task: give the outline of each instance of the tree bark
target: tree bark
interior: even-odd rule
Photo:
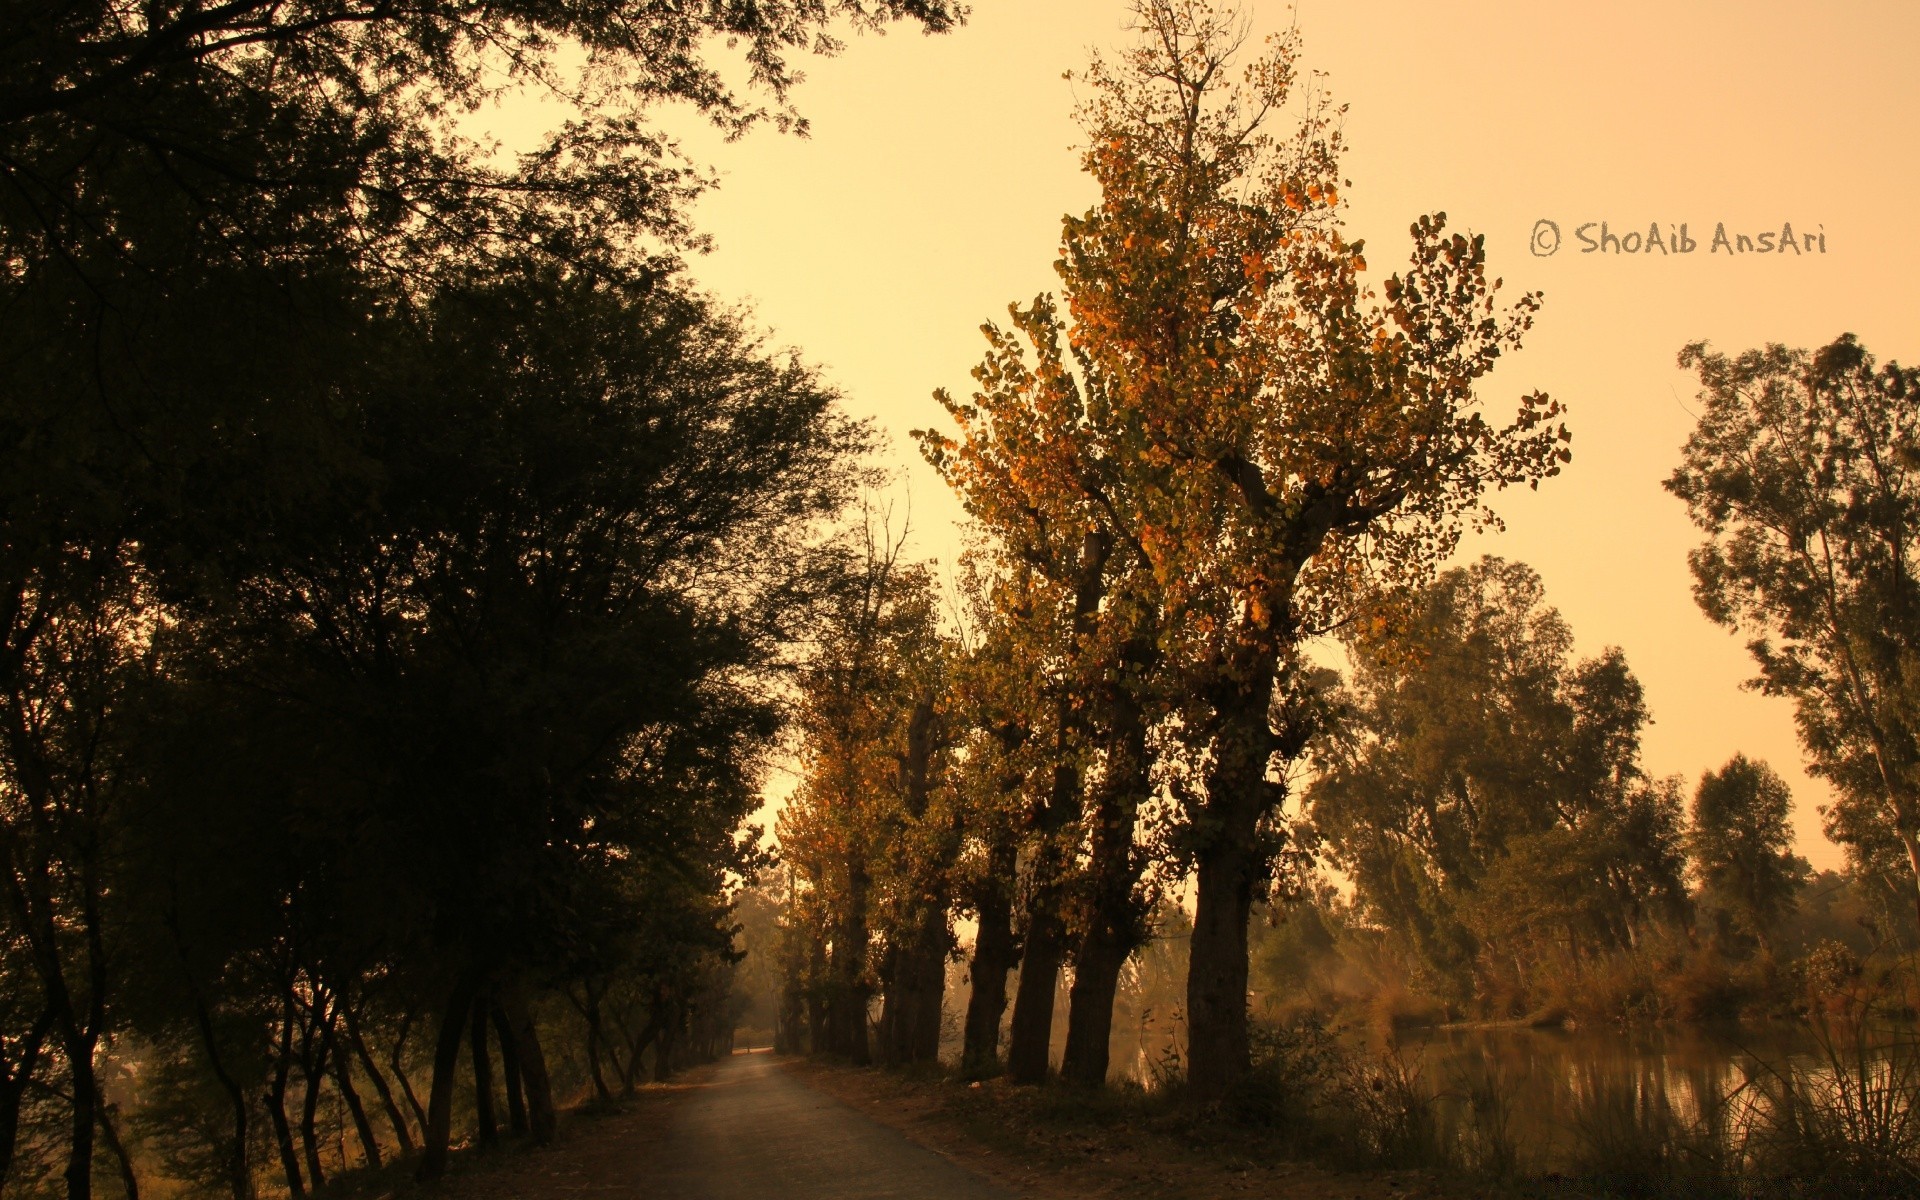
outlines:
[[[657,1010],[658,1022],[654,1037],[654,1082],[666,1082],[670,1077],[673,1067],[673,1054],[684,1017],[677,1003],[662,1000]],[[637,1069],[639,1055],[635,1052],[633,1059]]]
[[[0,1193],[4,1193],[17,1147],[20,1111],[25,1094],[32,1081],[42,1050],[55,1022],[55,1012],[48,1006],[18,1043],[16,1060],[6,1064],[4,1078],[0,1080]]]
[[[924,898],[916,898],[903,923],[902,938],[890,948],[891,960],[882,1020],[882,1053],[890,1064],[937,1061],[941,1004],[945,981],[945,959],[952,940],[946,921],[947,877],[961,842],[959,825],[955,823],[942,830],[926,859],[915,866]],[[929,691],[918,697],[907,724],[906,751],[899,763],[903,804],[908,816],[924,829],[930,804],[935,756],[944,741],[935,692]]]
[[[1151,784],[1145,714],[1128,694],[1111,698],[1106,763],[1094,799],[1092,844],[1088,869],[1088,918],[1075,952],[1074,982],[1070,992],[1068,1030],[1061,1071],[1063,1078],[1085,1086],[1103,1086],[1108,1071],[1113,1008],[1119,977],[1129,955],[1144,941],[1144,910],[1135,889],[1146,861],[1133,846],[1138,812]]]
[[[276,1146],[292,1200],[302,1200],[305,1194],[303,1178],[285,1105],[285,1101],[292,1065],[292,1032],[295,1018],[290,1001],[283,1013],[281,1038],[265,1103],[274,1129]]]
[[[515,1068],[524,1086],[527,1127],[534,1145],[548,1145],[554,1140],[557,1130],[557,1116],[553,1102],[550,1076],[536,1027],[524,994],[517,986],[504,990],[500,1012],[511,1032],[515,1051]]]
[[[452,1099],[460,1047],[477,987],[472,981],[462,981],[453,987],[443,1013],[435,1052],[434,1071],[427,1111],[422,1156],[417,1176],[422,1181],[436,1180],[444,1174],[450,1138]]]
[[[811,941],[809,960],[809,985],[806,996],[808,1042],[807,1053],[817,1055],[829,1052],[832,1045],[829,1026],[829,1011],[823,989],[828,985],[828,969],[825,949],[820,937],[814,936]]]
[[[1267,777],[1274,758],[1290,760],[1302,751],[1315,725],[1312,697],[1277,687],[1279,658],[1272,645],[1292,642],[1270,631],[1266,638],[1243,643],[1210,698],[1215,713],[1210,746],[1214,763],[1206,778],[1206,802],[1195,815],[1197,890],[1187,992],[1189,1099],[1202,1106],[1220,1102],[1240,1082],[1250,1067],[1247,1001],[1248,925],[1254,891],[1268,880],[1274,848],[1261,841],[1261,822],[1284,803],[1284,787]],[[1287,612],[1290,607],[1275,597],[1268,611]]]
[[[1074,981],[1070,990],[1068,1028],[1061,1070],[1062,1079],[1085,1086],[1098,1087],[1105,1083],[1109,1065],[1113,1011],[1120,973],[1138,941],[1105,921],[1082,937],[1076,959]]]
[[[1920,842],[1911,831],[1900,829],[1898,834],[1908,858],[1915,888],[1916,915],[1920,918]]]
[[[521,1064],[514,1034],[497,999],[490,1009],[490,1014],[500,1048],[502,1072],[508,1111],[508,1128],[512,1133],[523,1134],[528,1130],[526,1108],[522,1090]]]
[[[383,1108],[385,1114],[396,1136],[398,1146],[403,1155],[413,1153],[413,1141],[410,1128],[394,1097],[390,1086],[371,1054],[362,1034],[356,1014],[349,1007],[344,1014],[345,1028],[348,1039]]]
[[[615,1067],[621,1071],[623,1096],[632,1097],[643,1070],[643,1055],[659,1036],[665,1016],[658,1005],[650,1010],[648,1021],[638,1035],[625,1035],[628,1043],[628,1060],[623,1069],[615,1059]],[[612,1046],[608,1053],[612,1058]],[[656,1069],[661,1065],[656,1061]]]
[[[829,996],[829,1019],[833,1050],[858,1066],[868,1066],[872,1061],[867,1012],[871,991],[867,978],[867,956],[870,931],[868,921],[868,892],[871,882],[863,861],[849,860],[849,900],[832,952],[833,986]]]
[[[302,1049],[302,1071],[305,1085],[299,1129],[303,1154],[310,1183],[316,1192],[325,1187],[325,1177],[319,1155],[316,1121],[318,1105],[325,1076],[326,1045],[316,1028],[309,1026]],[[315,1002],[324,1005],[324,998]]]
[[[905,1031],[907,1061],[915,1063],[937,1063],[939,1056],[948,958],[951,950],[953,937],[943,908],[930,906],[923,914],[916,956],[912,966],[917,976],[916,988],[918,999],[910,1025]]]
[[[1012,899],[1007,881],[1015,874],[1016,848],[1011,835],[989,847],[988,877],[976,899],[977,933],[969,970],[969,998],[965,1022],[962,1059],[962,1073],[976,1077],[991,1074],[999,1069],[999,1033],[1007,1002],[1007,975],[1017,963],[1018,947],[1012,924]]]
[[[130,1155],[119,1135],[114,1120],[114,1105],[102,1102],[97,1111],[101,1135],[114,1155],[119,1172],[122,1192],[124,1200],[139,1200],[139,1186]]]
[[[380,1146],[359,1095],[352,1082],[350,1064],[340,1045],[340,1033],[335,1027],[337,1012],[328,1018],[325,1032],[327,1056],[331,1063],[335,1083],[348,1110],[362,1148],[364,1161],[369,1168],[378,1170],[382,1161]]]
[[[1068,862],[1062,834],[1079,814],[1081,779],[1077,769],[1063,763],[1055,767],[1049,799],[1038,816],[1039,841],[1033,855],[1023,952],[1009,1038],[1007,1074],[1014,1083],[1043,1083],[1049,1070],[1052,1028],[1058,975],[1067,947],[1062,909]],[[1058,717],[1063,724],[1071,719],[1063,702]]]
[[[405,1048],[415,1015],[411,1010],[402,1016],[388,1060],[398,1084],[424,1140],[428,1123],[428,1112],[420,1102],[412,1087],[405,1063]]]
[[[1247,1005],[1248,929],[1256,869],[1247,841],[1223,837],[1207,847],[1198,857],[1196,906],[1190,952],[1187,994],[1188,1018],[1188,1086],[1190,1098],[1199,1105],[1221,1101],[1244,1076],[1250,1065]]]
[[[1013,1082],[1027,1084],[1044,1082],[1049,1071],[1052,1027],[1058,976],[1065,950],[1065,932],[1057,908],[1057,898],[1036,898],[1030,909],[1010,1030],[1006,1073]]]
[[[585,999],[573,1001],[586,1024],[586,1052],[591,1080],[600,1101],[611,1101],[612,1093],[606,1082],[602,1068],[603,1046],[602,1018],[597,995],[589,979],[581,984]],[[620,1068],[616,1058],[614,1064],[616,1071]],[[570,987],[567,994],[573,999]]]
[[[227,1069],[220,1053],[210,1014],[196,986],[193,996],[196,1025],[202,1041],[202,1047],[217,1081],[227,1095],[232,1112],[232,1141],[228,1151],[228,1183],[234,1200],[252,1200],[255,1194],[250,1159],[250,1112],[244,1090]]]
[[[476,1134],[479,1144],[484,1147],[495,1145],[499,1138],[493,1096],[492,1063],[487,1044],[487,1000],[482,996],[471,1005],[470,1024],[470,1062],[474,1086],[476,1117]]]

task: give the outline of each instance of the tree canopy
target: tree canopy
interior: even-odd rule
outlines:
[[[1572,631],[1545,599],[1541,580],[1528,566],[1490,557],[1443,574],[1421,595],[1409,624],[1389,633],[1360,632],[1348,642],[1356,669],[1340,701],[1346,717],[1315,750],[1320,772],[1307,795],[1308,815],[1335,863],[1354,880],[1356,901],[1438,987],[1460,998],[1514,993],[1511,970],[1545,956],[1602,952],[1628,947],[1649,927],[1684,911],[1682,824],[1677,783],[1649,778],[1639,762],[1640,737],[1648,718],[1640,686],[1616,648],[1584,661],[1572,660]]]
[[[1846,336],[1814,353],[1774,345],[1729,357],[1697,344],[1682,350],[1680,363],[1699,372],[1704,410],[1667,485],[1708,539],[1690,554],[1697,600],[1709,618],[1749,635],[1760,690],[1794,699],[1798,730],[1813,771],[1831,781],[1838,796],[1827,812],[1828,833],[1871,870],[1896,864],[1913,878],[1920,905],[1920,711],[1915,708],[1920,619],[1915,536],[1920,494],[1920,373],[1891,362],[1881,367],[1853,337]]]

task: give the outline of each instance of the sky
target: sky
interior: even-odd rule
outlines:
[[[1491,268],[1511,292],[1542,291],[1545,303],[1523,353],[1505,359],[1481,387],[1492,412],[1537,388],[1569,405],[1574,462],[1538,490],[1496,496],[1506,531],[1467,539],[1460,560],[1493,553],[1533,565],[1586,655],[1617,644],[1642,682],[1655,720],[1643,742],[1647,770],[1694,780],[1738,751],[1769,761],[1795,788],[1798,849],[1820,868],[1842,859],[1818,832],[1824,788],[1804,775],[1789,702],[1741,689],[1753,672],[1742,638],[1707,621],[1694,605],[1685,555],[1700,540],[1679,502],[1661,488],[1695,422],[1697,381],[1675,365],[1680,348],[1697,340],[1731,353],[1770,342],[1815,348],[1851,331],[1881,360],[1920,360],[1920,155],[1920,77],[1910,59],[1920,40],[1920,6],[1902,2],[1538,4],[1307,0],[1244,3],[1254,38],[1297,24],[1305,65],[1346,111],[1348,235],[1363,237],[1376,280],[1406,261],[1407,227],[1422,213],[1445,211],[1453,228],[1485,235]],[[748,302],[776,344],[794,346],[888,436],[921,554],[950,559],[960,510],[914,452],[908,431],[944,422],[932,390],[969,391],[983,323],[1053,287],[1061,216],[1088,208],[1095,193],[1079,167],[1071,70],[1130,41],[1126,0],[973,0],[969,24],[948,35],[852,36],[842,56],[808,61],[795,101],[812,126],[804,139],[765,128],[729,144],[682,121],[682,147],[721,178],[692,212],[715,248],[691,262],[691,275],[718,298]],[[1688,230],[1692,254],[1584,252],[1577,228],[1604,221],[1610,233]],[[1722,222],[1730,236],[1792,229],[1825,239],[1800,255],[1713,252],[1712,235]],[[503,135],[531,109],[494,114]],[[1535,254],[1552,241],[1539,222],[1558,225],[1559,251]]]

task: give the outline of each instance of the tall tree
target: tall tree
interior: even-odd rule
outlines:
[[[1826,813],[1828,835],[1847,847],[1858,865],[1881,870],[1898,862],[1912,878],[1920,910],[1920,595],[1920,541],[1920,371],[1876,362],[1850,334],[1813,353],[1772,345],[1729,358],[1697,343],[1682,350],[1679,363],[1698,372],[1704,408],[1668,486],[1708,538],[1690,554],[1697,600],[1709,618],[1752,637],[1747,646],[1760,670],[1754,687],[1795,701],[1798,732],[1813,772],[1831,781],[1838,796]]]
[[[1041,305],[1036,323],[1071,349],[1042,346],[1040,361],[1070,362],[1085,371],[1088,423],[1064,482],[1079,489],[1154,583],[1159,646],[1187,748],[1183,848],[1199,879],[1188,991],[1190,1090],[1200,1103],[1219,1100],[1247,1069],[1247,917],[1284,841],[1277,767],[1299,756],[1314,730],[1315,703],[1302,641],[1351,618],[1364,590],[1419,578],[1450,551],[1464,520],[1491,521],[1481,501],[1488,488],[1537,481],[1567,459],[1559,406],[1536,393],[1502,426],[1488,421],[1473,388],[1529,326],[1536,297],[1503,312],[1478,239],[1445,235],[1443,217],[1414,225],[1412,267],[1387,281],[1382,305],[1363,287],[1360,247],[1338,236],[1337,114],[1318,100],[1285,137],[1263,129],[1294,95],[1296,41],[1284,38],[1234,80],[1240,25],[1196,0],[1146,0],[1136,6],[1140,43],[1116,62],[1094,61],[1081,120],[1100,203],[1065,224],[1061,273],[1068,321]]]
[[[1154,602],[1145,564],[1101,502],[1125,501],[1125,482],[1101,471],[1099,443],[1105,381],[1095,363],[1066,354],[1055,305],[1045,296],[1027,308],[1013,307],[1011,331],[987,325],[988,358],[973,372],[980,389],[964,405],[942,391],[935,396],[959,425],[959,438],[918,430],[923,453],[957,493],[984,536],[996,570],[995,611],[986,626],[1002,665],[1039,689],[1022,697],[1031,711],[1019,721],[1033,846],[1028,865],[1021,972],[1008,1053],[1009,1074],[1020,1082],[1037,1082],[1048,1070],[1057,978],[1063,962],[1074,956],[1077,1019],[1069,1016],[1069,1072],[1097,1085],[1105,1076],[1105,1047],[1118,971],[1142,935],[1143,903],[1134,892],[1146,859],[1135,846],[1135,826],[1149,786],[1148,731],[1160,708],[1152,693],[1157,657]]]
[[[809,984],[820,1000],[824,1027],[813,1046],[864,1064],[873,1058],[868,1015],[871,999],[887,987],[882,1053],[910,1060],[927,1057],[927,1033],[932,1031],[935,1053],[949,929],[947,867],[958,850],[943,784],[948,747],[945,733],[945,647],[938,626],[937,594],[929,569],[901,558],[901,543],[869,519],[858,535],[840,582],[829,598],[801,679],[802,781],[778,824],[782,853],[796,872],[795,917],[817,952]]]
[[[1763,951],[1771,950],[1771,934],[1794,907],[1796,894],[1811,876],[1810,864],[1792,852],[1791,793],[1785,781],[1765,763],[1737,754],[1718,770],[1704,772],[1694,796],[1687,849],[1704,908],[1713,913],[1723,935],[1730,933],[1753,939]]]

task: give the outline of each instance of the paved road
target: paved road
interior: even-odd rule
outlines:
[[[1013,1200],[1013,1194],[980,1178],[782,1071],[769,1053],[739,1054],[721,1062],[706,1084],[679,1102],[650,1182],[649,1194],[674,1200]]]

